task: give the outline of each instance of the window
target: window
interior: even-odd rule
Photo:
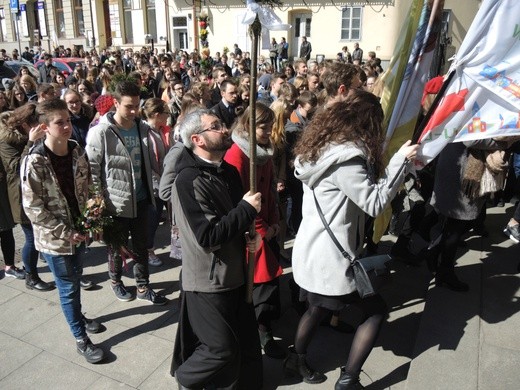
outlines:
[[[182,50],[188,50],[188,32],[187,27],[188,25],[186,17],[172,17],[173,35],[173,46]]]
[[[124,29],[125,33],[126,43],[134,43],[134,40],[132,28],[132,1],[130,0],[123,0],[124,22]]]
[[[361,40],[361,25],[362,7],[345,7],[342,11],[341,40]]]
[[[54,4],[56,25],[57,34],[59,38],[66,38],[65,22],[63,5],[63,1],[61,0],[54,0]]]
[[[119,12],[119,5],[117,1],[118,0],[110,0],[109,5],[109,10],[110,28],[112,35],[113,38],[121,38],[121,30]]]
[[[173,17],[173,27],[176,28],[186,28],[187,26],[187,18],[185,17]]]
[[[74,7],[74,12],[76,20],[75,21],[75,34],[77,37],[80,36],[84,36],[85,34],[84,17],[82,0],[75,0],[73,1]]]
[[[295,37],[299,37],[303,36],[310,37],[311,35],[311,23],[312,19],[307,17],[296,17],[295,20]]]
[[[4,8],[0,8],[0,42],[5,42],[7,39],[6,35],[7,33],[5,17],[5,13]]]
[[[156,12],[155,4],[155,0],[146,0],[147,25],[148,29],[147,33],[151,35],[154,42],[158,41],[157,33]]]

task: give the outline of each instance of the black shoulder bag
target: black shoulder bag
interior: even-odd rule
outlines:
[[[342,246],[337,239],[331,229],[324,216],[315,194],[314,189],[312,189],[317,210],[321,220],[330,237],[345,259],[349,262],[352,269],[357,291],[361,298],[369,297],[378,293],[381,287],[389,281],[390,273],[385,264],[392,258],[388,255],[377,255],[353,260],[346,250]]]

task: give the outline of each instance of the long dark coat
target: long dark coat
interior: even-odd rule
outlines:
[[[23,210],[21,198],[21,190],[20,173],[22,156],[26,154],[32,144],[29,140],[28,135],[21,131],[15,128],[9,128],[6,123],[7,120],[10,115],[10,111],[0,114],[0,160],[4,168],[6,175],[6,186],[13,219],[15,223],[22,223],[26,224],[30,223]]]

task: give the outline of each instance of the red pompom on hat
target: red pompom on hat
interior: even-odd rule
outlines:
[[[113,97],[109,94],[104,94],[106,95],[101,95],[95,100],[94,105],[96,109],[100,114],[101,115],[103,115],[110,111],[111,109],[114,105],[113,101]]]

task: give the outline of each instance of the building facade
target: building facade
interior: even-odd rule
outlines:
[[[95,43],[93,25],[94,4],[87,0],[49,0],[45,1],[35,0],[0,0],[0,46],[4,47],[9,54],[14,48],[35,47],[39,46],[48,51],[52,51],[53,48],[61,45],[67,48],[91,48]]]
[[[125,47],[140,47],[153,44],[158,48],[170,50],[177,48],[189,51],[200,46],[198,17],[205,12],[210,20],[207,27],[209,47],[213,52],[233,47],[236,42],[243,51],[252,51],[247,25],[241,23],[246,10],[245,0],[28,0],[19,0],[17,15],[9,9],[16,0],[0,0],[0,45],[8,50],[21,46],[40,46],[49,51],[59,45],[66,47],[80,46],[84,48]],[[313,47],[312,56],[322,55],[327,58],[334,58],[343,46],[348,46],[351,52],[356,41],[365,52],[374,51],[384,62],[390,59],[401,28],[413,0],[351,0],[345,1],[289,0],[283,2],[283,6],[275,8],[275,13],[285,22],[292,26],[288,31],[264,32],[261,41],[261,54],[268,55],[269,39],[285,37],[289,45],[289,57],[297,57],[302,36],[307,36]],[[482,0],[445,0],[443,39],[445,57],[451,56],[459,47]]]

